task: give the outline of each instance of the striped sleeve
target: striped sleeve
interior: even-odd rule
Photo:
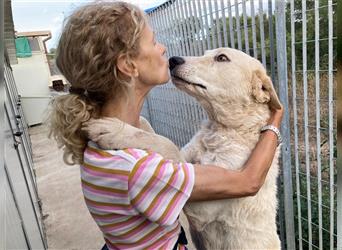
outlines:
[[[165,159],[159,154],[152,152],[148,152],[148,154],[138,160],[135,164],[130,174],[128,182],[129,193],[131,204],[139,213],[143,215],[151,221],[155,222],[161,225],[172,225],[177,219],[183,207],[190,196],[194,185],[194,168],[192,164],[188,163],[174,163],[173,161]]]

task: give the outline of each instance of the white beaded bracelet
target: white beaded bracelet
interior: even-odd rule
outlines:
[[[278,128],[272,125],[266,125],[262,127],[260,131],[263,132],[267,130],[270,130],[274,132],[277,136],[278,146],[281,142],[282,144],[282,137],[280,132]]]

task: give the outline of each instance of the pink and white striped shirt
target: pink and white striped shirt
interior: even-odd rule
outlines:
[[[86,204],[92,216],[103,233],[108,249],[172,249],[177,241],[180,230],[180,225],[178,221],[178,217],[183,207],[190,196],[194,183],[194,172],[193,165],[189,163],[175,163],[170,160],[164,159],[159,153],[131,148],[120,150],[102,150],[94,142],[89,142],[84,154],[84,161],[81,167],[82,188]],[[179,249],[184,248],[180,245]]]

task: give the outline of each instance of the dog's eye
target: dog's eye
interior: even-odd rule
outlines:
[[[221,54],[217,56],[216,59],[217,62],[229,62],[230,60],[225,54]]]

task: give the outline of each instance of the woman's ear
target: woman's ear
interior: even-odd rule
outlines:
[[[137,68],[135,64],[132,60],[129,60],[128,56],[123,54],[119,56],[117,60],[117,66],[120,72],[129,77],[136,77],[138,76],[138,72]]]

